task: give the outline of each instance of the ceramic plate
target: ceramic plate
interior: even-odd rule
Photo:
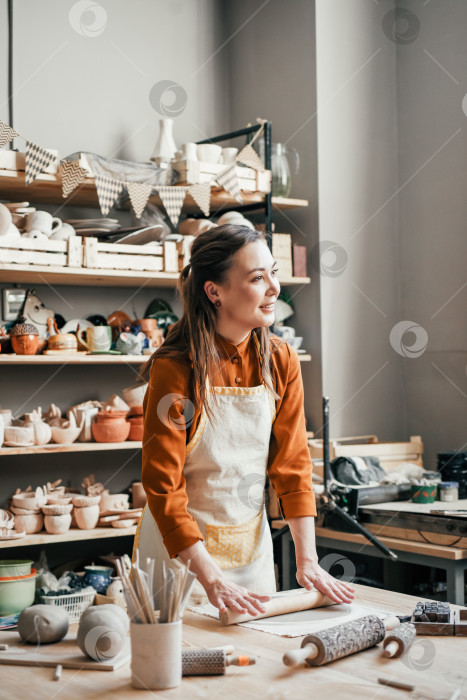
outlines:
[[[64,334],[67,333],[71,333],[76,332],[78,324],[80,327],[80,329],[85,329],[89,328],[94,325],[85,319],[74,319],[69,321],[60,329],[60,333]]]

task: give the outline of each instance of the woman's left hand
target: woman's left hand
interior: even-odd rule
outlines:
[[[296,578],[299,584],[308,590],[314,587],[319,591],[324,594],[337,603],[351,603],[355,597],[355,592],[351,585],[332,576],[322,568],[320,566],[317,560],[309,560],[303,563],[297,564],[297,571]]]

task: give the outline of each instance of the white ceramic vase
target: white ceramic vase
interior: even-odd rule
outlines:
[[[168,118],[159,120],[160,130],[159,137],[151,157],[151,160],[159,164],[163,162],[168,163],[172,160],[177,150],[177,148],[173,136],[173,120]]]

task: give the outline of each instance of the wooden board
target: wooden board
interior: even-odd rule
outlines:
[[[76,641],[76,632],[67,634],[63,641],[54,644],[39,646],[20,643],[10,646],[6,651],[0,651],[0,665],[54,667],[61,664],[64,669],[74,669],[100,671],[114,671],[129,663],[131,659],[131,653],[130,640],[128,639],[122,652],[114,658],[104,661],[95,661],[81,653]]]
[[[364,527],[378,537],[389,537],[412,541],[459,548],[462,549],[467,549],[467,537],[460,538],[456,535],[442,534],[433,532],[388,526],[383,526],[371,523],[364,523]]]
[[[45,545],[75,541],[80,541],[122,537],[134,536],[136,532],[136,525],[128,528],[98,527],[91,530],[82,530],[73,528],[62,534],[50,534],[45,531],[28,535],[19,539],[10,541],[8,540],[0,541],[0,549],[7,548],[30,546]]]
[[[66,444],[49,443],[45,445],[24,447],[0,447],[0,456],[28,455],[45,454],[51,454],[67,452],[111,451],[114,450],[139,450],[142,446],[142,442],[138,441],[125,441],[127,442],[109,443],[87,442],[77,442]]]

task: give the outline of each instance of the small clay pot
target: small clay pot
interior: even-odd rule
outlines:
[[[12,504],[17,508],[28,510],[36,510],[41,507],[46,505],[47,497],[43,495],[37,495],[32,491],[30,492],[24,492],[17,494],[13,495],[12,500]]]
[[[75,521],[79,529],[87,530],[95,528],[99,519],[99,504],[89,506],[81,507],[75,507],[74,511],[74,515]]]
[[[155,319],[150,318],[146,318],[144,319],[140,319],[135,322],[139,325],[140,325],[142,331],[145,333],[148,331],[152,331],[156,329],[157,327],[157,320]]]
[[[96,505],[100,504],[101,496],[89,496],[78,494],[80,495],[74,495],[72,498],[73,505],[77,508],[87,507]]]
[[[137,416],[137,415],[126,418],[130,425],[130,429],[128,439],[134,441],[142,441],[143,438],[144,426],[143,416]]]
[[[115,442],[122,442],[127,440],[130,430],[130,424],[126,420],[127,411],[100,411],[96,417],[96,422],[91,425],[92,434],[95,440],[102,443]]]
[[[47,505],[66,505],[70,504],[72,500],[72,496],[56,495],[52,495],[52,494],[47,496]]]
[[[109,510],[127,510],[129,506],[129,494],[111,494],[107,491],[104,491],[101,498],[100,507],[100,512],[103,513]]]
[[[147,498],[146,493],[141,482],[135,482],[131,485],[132,499],[132,508],[141,508],[145,506],[147,502]]]
[[[23,531],[27,534],[31,534],[36,533],[42,530],[44,522],[44,517],[42,513],[31,513],[27,514],[15,514],[15,526],[18,531]]]
[[[38,348],[39,342],[39,331],[33,324],[25,322],[24,316],[10,331],[10,334],[13,350],[17,355],[35,355]]]
[[[46,531],[50,534],[62,534],[68,531],[70,527],[72,518],[71,514],[65,514],[61,515],[44,515],[44,524]]]
[[[17,447],[30,446],[34,444],[34,431],[32,426],[17,426],[9,425],[4,428],[4,444],[7,446],[15,446]]]
[[[66,504],[64,505],[46,505],[42,506],[42,512],[46,515],[61,515],[70,514],[73,508],[73,504]]]

